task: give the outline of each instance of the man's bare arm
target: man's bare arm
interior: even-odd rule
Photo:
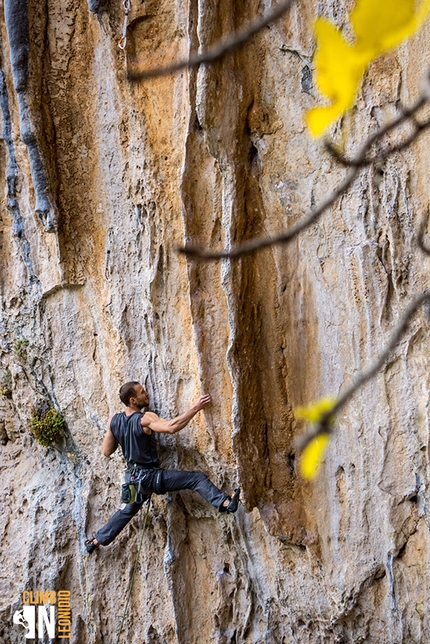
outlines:
[[[200,397],[196,403],[187,411],[172,420],[166,420],[159,417],[154,412],[147,412],[142,416],[141,423],[143,429],[148,435],[152,431],[159,433],[164,433],[173,434],[178,432],[183,429],[198,412],[212,402],[211,394],[207,394]]]
[[[118,446],[118,442],[113,434],[111,429],[110,424],[112,416],[107,423],[107,430],[102,443],[102,451],[104,456],[108,457],[115,452]]]

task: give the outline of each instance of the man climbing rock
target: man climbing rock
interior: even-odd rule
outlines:
[[[212,402],[210,394],[203,395],[188,411],[171,420],[162,419],[152,412],[145,410],[149,403],[149,395],[140,383],[134,381],[123,384],[119,393],[121,401],[127,406],[125,412],[115,414],[109,419],[105,436],[102,445],[102,452],[107,457],[114,453],[119,445],[127,462],[125,483],[133,486],[137,496],[115,513],[107,523],[96,533],[94,538],[86,541],[86,549],[90,553],[100,545],[109,545],[130,520],[141,508],[151,493],[163,494],[167,492],[188,489],[194,490],[221,512],[234,512],[238,509],[240,488],[236,489],[233,495],[229,497],[217,488],[204,473],[191,471],[167,470],[160,469],[154,434],[159,433],[174,434],[183,429],[198,412]]]

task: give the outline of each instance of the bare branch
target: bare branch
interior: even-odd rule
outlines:
[[[319,219],[322,214],[341,197],[352,184],[358,175],[360,169],[379,160],[380,156],[368,160],[368,154],[372,147],[387,134],[409,119],[415,120],[415,113],[428,102],[427,96],[423,95],[409,108],[402,108],[401,114],[371,135],[367,140],[356,157],[351,160],[343,156],[331,142],[327,144],[328,149],[335,157],[339,161],[350,168],[350,173],[331,196],[301,221],[285,232],[272,237],[259,238],[245,242],[229,251],[225,250],[220,252],[206,251],[198,247],[189,245],[177,249],[181,253],[193,258],[206,261],[224,259],[235,259],[267,247],[291,242],[295,237]],[[419,136],[424,129],[430,126],[430,120],[416,126],[416,131],[405,142],[387,149],[381,159],[385,159],[396,151],[403,149]]]
[[[157,67],[149,69],[137,71],[131,71],[127,73],[127,78],[131,81],[137,81],[171,74],[183,69],[197,67],[202,64],[212,63],[220,59],[227,54],[239,48],[251,38],[265,27],[281,18],[287,12],[294,0],[285,0],[266,16],[264,16],[241,31],[233,34],[224,41],[215,45],[202,54],[186,59],[165,67]]]
[[[403,108],[399,116],[394,119],[378,130],[367,140],[367,150],[365,155],[360,155],[355,158],[347,158],[329,139],[325,143],[325,147],[330,154],[341,164],[347,167],[365,167],[374,164],[380,163],[393,154],[407,148],[420,134],[424,130],[430,126],[430,119],[423,122],[418,121],[415,114],[426,104],[428,99],[422,95],[418,100],[411,108]],[[414,130],[412,134],[399,144],[390,146],[375,156],[367,157],[367,153],[375,143],[380,141],[388,133],[408,121],[412,121]]]
[[[424,239],[425,233],[427,227],[428,219],[428,214],[427,212],[427,216],[423,217],[418,233],[417,238],[417,242],[418,246],[426,255],[430,255],[430,249],[429,247],[425,245]]]
[[[387,346],[382,353],[372,365],[358,377],[346,391],[340,396],[332,409],[321,418],[320,422],[312,431],[308,432],[298,441],[297,446],[298,450],[303,450],[314,438],[321,434],[331,432],[330,419],[341,410],[360,388],[367,382],[373,378],[382,367],[407,330],[414,315],[421,306],[426,302],[430,302],[430,293],[427,292],[422,294],[413,301],[404,314],[400,321]]]
[[[313,224],[323,213],[326,210],[340,198],[354,181],[359,172],[359,168],[352,168],[351,171],[335,192],[315,210],[287,231],[276,236],[272,237],[258,238],[244,243],[230,251],[212,252],[203,250],[197,247],[189,246],[178,248],[178,252],[185,254],[189,257],[206,260],[235,259],[262,249],[271,246],[288,243],[304,230]]]

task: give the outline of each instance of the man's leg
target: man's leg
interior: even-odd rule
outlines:
[[[163,492],[176,491],[184,489],[190,489],[196,491],[206,500],[211,504],[219,509],[230,497],[217,488],[209,479],[207,475],[201,472],[170,470],[163,470],[162,475],[162,480]]]
[[[128,523],[137,513],[143,505],[143,500],[142,503],[134,503],[128,504],[123,508],[117,511],[102,528],[97,531],[94,538],[98,544],[105,546],[110,544]]]

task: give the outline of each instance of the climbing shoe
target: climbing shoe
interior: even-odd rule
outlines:
[[[238,509],[240,492],[240,487],[239,487],[235,489],[234,493],[231,498],[231,500],[226,509],[228,513],[234,513]]]
[[[240,492],[240,487],[239,487],[235,489],[234,494],[230,497],[230,501],[227,506],[222,505],[219,509],[220,512],[224,512],[233,513],[238,509]]]
[[[94,539],[90,539],[85,541],[85,546],[88,553],[90,554],[96,549],[99,547],[99,544],[94,543]]]

